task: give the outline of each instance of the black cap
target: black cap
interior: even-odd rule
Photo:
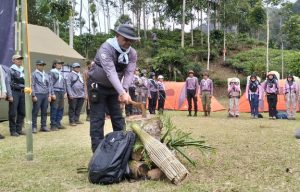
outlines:
[[[36,60],[35,64],[38,65],[46,65],[46,64],[43,60],[39,59],[40,60]]]
[[[53,60],[53,64],[64,64],[64,62],[58,59],[54,59],[56,60]]]

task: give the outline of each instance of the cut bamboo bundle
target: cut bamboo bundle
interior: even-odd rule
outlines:
[[[136,134],[138,135],[149,155],[151,159],[164,173],[171,182],[177,185],[178,184],[186,178],[189,173],[187,169],[184,166],[167,147],[167,146],[163,144],[159,141],[157,140],[141,129],[139,125],[132,123],[131,127]]]

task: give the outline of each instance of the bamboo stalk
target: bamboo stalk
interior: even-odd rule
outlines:
[[[138,135],[149,155],[151,159],[162,171],[172,183],[177,184],[178,184],[186,178],[189,173],[187,169],[184,166],[166,146],[157,140],[141,129],[139,125],[133,123],[131,126],[132,130]]]

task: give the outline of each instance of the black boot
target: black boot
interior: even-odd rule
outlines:
[[[190,110],[188,116],[191,116],[191,112]]]
[[[195,111],[194,114],[195,118],[197,115],[197,111]]]

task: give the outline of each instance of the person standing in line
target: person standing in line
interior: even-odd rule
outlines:
[[[0,65],[0,100],[2,99],[6,99],[7,101],[12,102],[13,100],[12,93],[10,85],[10,73],[9,68],[5,67],[4,65]],[[0,134],[0,139],[4,139],[5,138],[4,136]]]
[[[285,96],[286,106],[288,118],[290,120],[295,120],[296,111],[297,101],[297,94],[298,88],[293,76],[294,75],[289,74],[287,77],[285,84]]]
[[[252,74],[250,77],[249,82],[247,83],[245,92],[246,98],[249,102],[251,110],[251,117],[252,119],[256,119],[258,118],[259,110],[258,112],[259,106],[259,102],[262,98],[263,94],[262,95],[263,91],[262,88],[257,78],[256,74]]]
[[[13,64],[10,68],[10,84],[12,92],[12,97],[13,97],[11,101],[9,101],[9,109],[8,113],[9,119],[9,125],[11,137],[12,136],[16,137],[20,135],[25,135],[25,134],[22,130],[24,120],[25,116],[25,108],[24,77],[24,69],[22,66],[23,57],[17,54],[12,57],[12,60]]]
[[[137,87],[139,83],[139,70],[140,69],[136,68],[132,82],[129,87],[129,94],[131,98],[131,100],[136,102],[137,100]],[[128,104],[125,106],[126,116],[136,115],[137,113],[137,109],[132,106],[132,104]]]
[[[40,109],[41,111],[41,126],[40,131],[44,132],[48,132],[50,131],[47,127],[46,125],[47,121],[47,111],[49,102],[51,102],[51,97],[54,101],[56,98],[53,92],[52,81],[51,83],[50,77],[44,70],[44,66],[47,64],[42,60],[37,60],[36,63],[36,69],[32,74],[32,99],[33,103],[32,116],[32,131],[33,133],[37,133],[37,117]]]
[[[71,126],[75,126],[78,124],[83,124],[83,123],[80,119],[80,115],[84,102],[87,97],[84,81],[82,76],[80,72],[80,64],[78,63],[73,63],[72,66],[72,70],[67,77],[66,82],[67,86],[67,90],[69,105],[69,122]]]
[[[185,82],[186,90],[186,96],[188,103],[188,112],[189,112],[188,116],[192,116],[191,111],[192,113],[192,102],[193,100],[194,108],[194,116],[197,116],[198,107],[197,100],[197,95],[199,88],[198,82],[198,78],[194,76],[194,72],[193,70],[189,70],[188,75]]]
[[[241,92],[241,91],[238,79],[234,78],[232,78],[229,83],[228,91],[229,101],[229,110],[228,117],[239,117],[239,100]]]
[[[273,72],[269,72],[267,75],[267,78],[264,83],[264,89],[266,93],[267,97],[268,106],[269,112],[269,119],[271,119],[276,120],[277,110],[276,106],[277,106],[278,95],[279,91],[279,84],[277,79],[274,73]]]
[[[148,91],[148,107],[150,114],[155,114],[155,110],[157,105],[158,95],[158,87],[157,83],[155,79],[155,73],[153,72],[151,72],[148,81],[147,85]]]
[[[88,89],[87,91],[88,85],[87,87],[89,80],[88,73],[91,68],[92,64],[92,62],[91,61],[87,61],[86,64],[87,69],[85,70],[83,74],[84,74],[84,78],[86,93],[88,93]],[[86,104],[86,112],[87,118],[86,116],[86,121],[90,121],[90,103],[89,99],[87,99]]]
[[[202,104],[203,109],[204,113],[204,116],[210,116],[211,108],[211,99],[213,95],[213,83],[211,79],[209,79],[209,74],[208,72],[204,72],[203,74],[203,78],[200,82],[200,93]]]
[[[159,75],[158,78],[158,83],[157,81],[159,93],[158,104],[158,110],[160,114],[163,114],[165,102],[166,96],[166,94],[164,82],[163,83],[164,77],[161,75]]]
[[[147,76],[147,72],[144,68],[141,72],[141,77],[140,75],[138,86],[137,85],[138,89],[137,96],[137,101],[140,102],[144,103],[146,105],[148,93],[148,89],[147,86],[148,80],[146,76]]]
[[[52,69],[50,71],[51,84],[53,85],[53,92],[56,98],[52,98],[52,99],[50,103],[50,114],[51,126],[51,130],[56,131],[59,129],[65,129],[65,126],[62,125],[61,122],[64,112],[64,100],[66,97],[66,83],[62,74],[62,66],[64,62],[58,59],[53,61]]]
[[[114,131],[120,131],[125,129],[125,120],[121,113],[120,104],[128,104],[131,99],[128,93],[129,86],[132,81],[136,67],[137,57],[137,52],[132,46],[132,44],[140,39],[136,34],[133,27],[127,24],[120,24],[116,30],[112,30],[115,32],[115,37],[107,39],[98,50],[94,60],[95,63],[89,72],[89,76],[91,80],[90,88],[94,93],[90,98],[92,103],[91,108],[90,133],[92,149],[93,153],[104,138],[105,115],[107,108],[109,113]]]

